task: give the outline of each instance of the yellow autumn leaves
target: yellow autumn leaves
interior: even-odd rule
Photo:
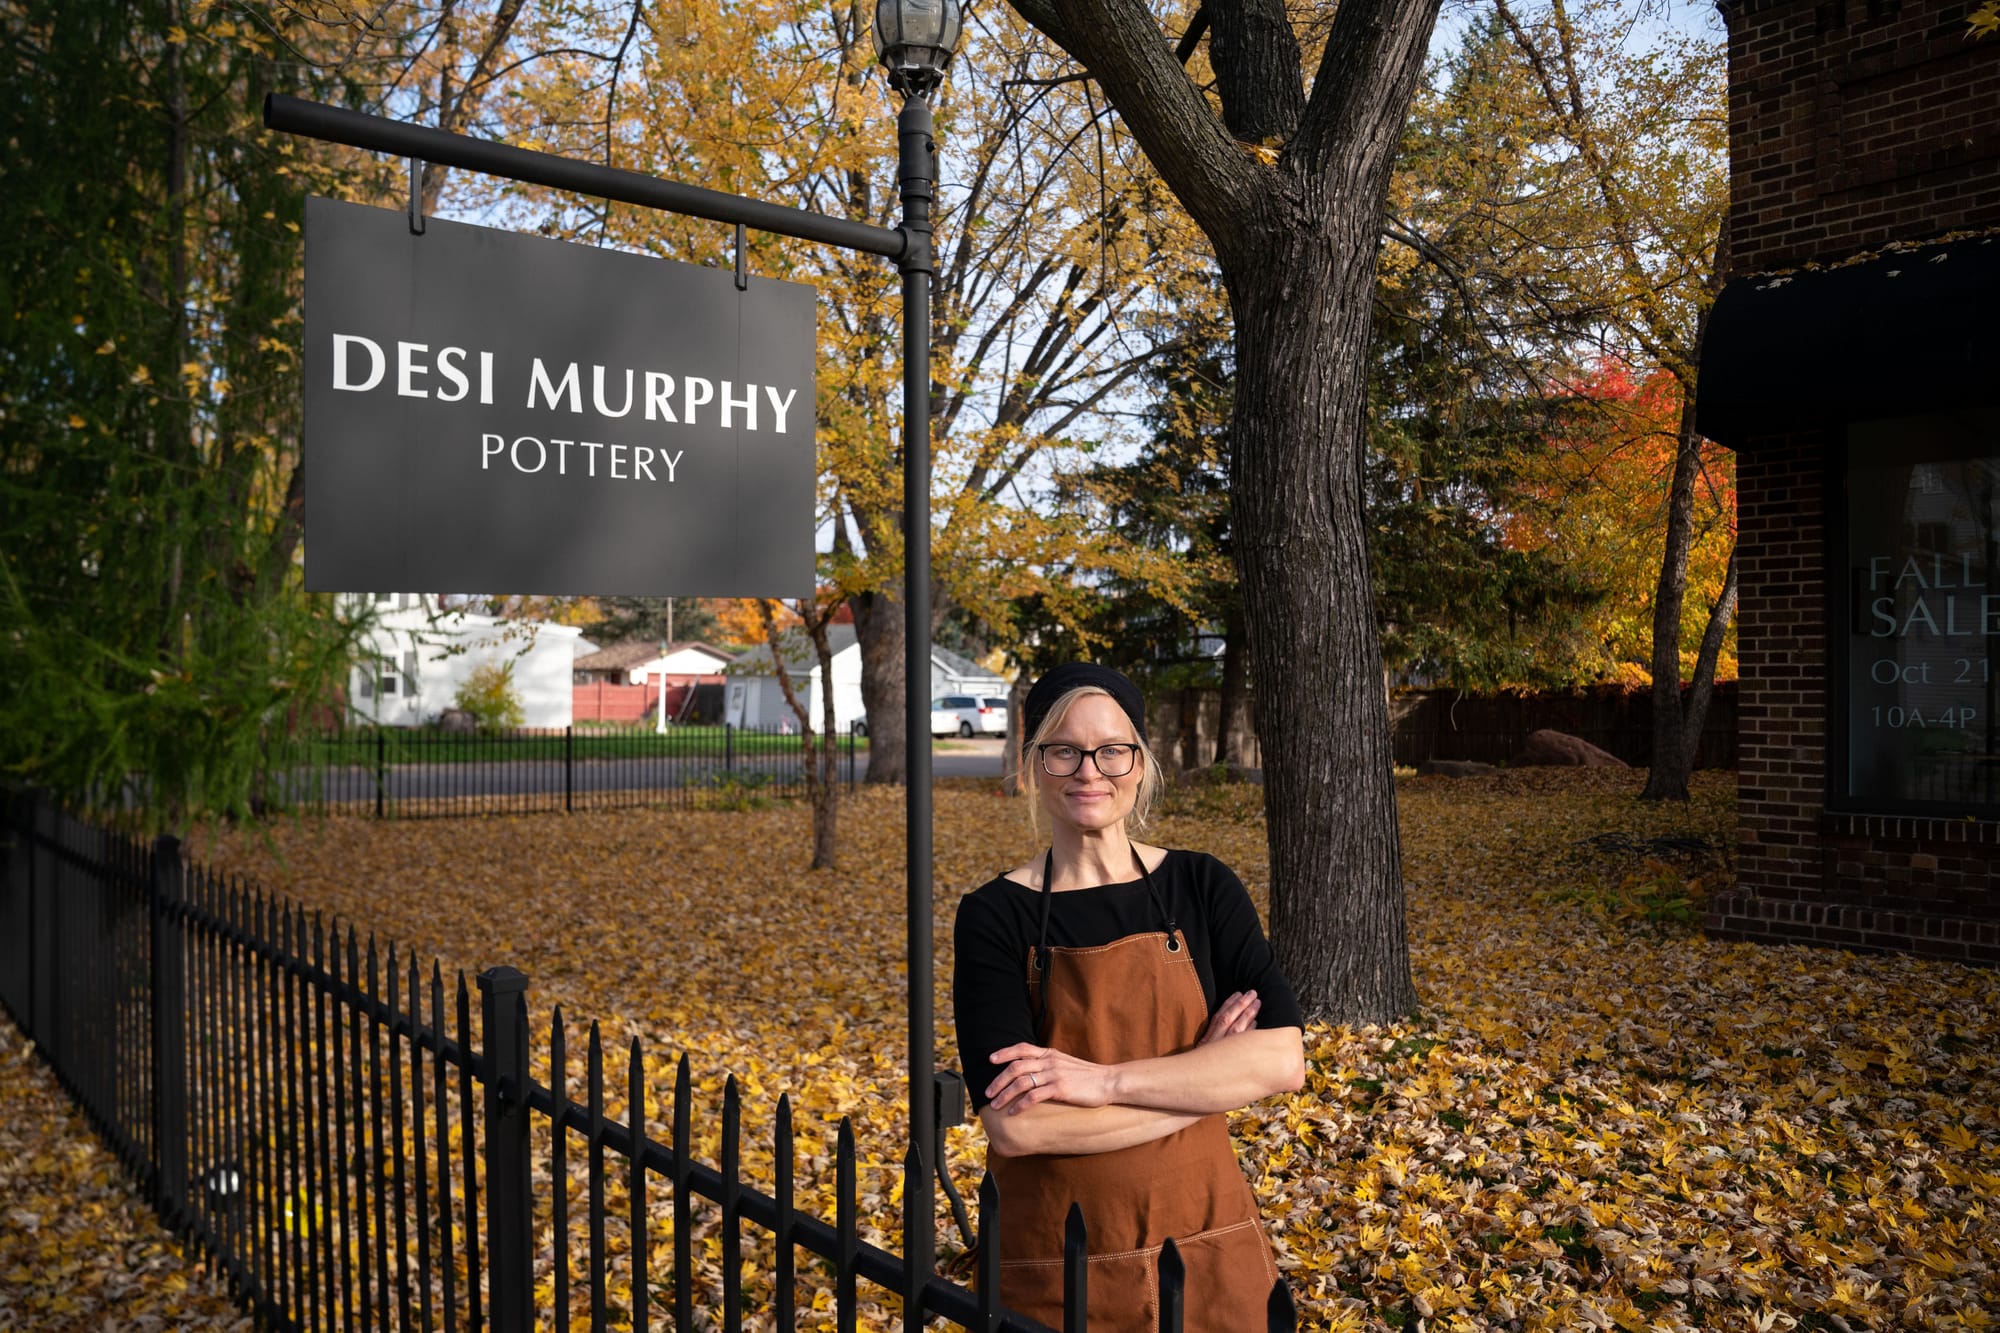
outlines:
[[[230,1299],[225,1284],[206,1275],[158,1225],[139,1188],[100,1141],[12,1022],[0,1015],[0,1328],[12,1331],[84,1329],[144,1333],[160,1330],[248,1330],[254,1321]]]
[[[1691,807],[1641,807],[1629,771],[1408,780],[1400,790],[1420,1017],[1388,1028],[1311,1027],[1308,1087],[1234,1116],[1232,1126],[1307,1329],[1740,1329],[1987,1328],[2000,1301],[2000,974],[1942,963],[1712,942],[1683,920],[1704,887],[1728,881],[1734,778],[1701,773]],[[673,1062],[686,1051],[697,1086],[692,1134],[703,1161],[718,1160],[722,1078],[733,1072],[743,1093],[745,1178],[768,1190],[775,1102],[788,1092],[796,1115],[801,1207],[831,1218],[834,1125],[854,1117],[865,1234],[891,1248],[899,1227],[904,1061],[901,793],[860,791],[843,809],[843,870],[805,872],[808,819],[802,807],[737,813],[645,813],[379,824],[358,819],[229,834],[194,851],[468,970],[508,962],[529,973],[535,1024],[560,1001],[570,1027],[570,1095],[581,1097],[582,1022],[604,1022],[609,1111],[622,1118],[626,1038],[645,1042],[651,1135],[667,1137]],[[971,783],[938,793],[939,983],[949,974],[949,920],[955,896],[1030,849],[1018,804]],[[1256,792],[1183,795],[1160,838],[1216,852],[1260,894],[1266,868]],[[948,1133],[953,1178],[969,1194],[984,1162],[978,1128]],[[649,1214],[653,1286],[665,1282],[672,1222],[657,1180]],[[801,1262],[802,1325],[832,1327],[822,1273]],[[745,1292],[760,1310],[768,1287],[768,1245],[747,1244]],[[894,1301],[863,1283],[864,1327],[893,1327]],[[710,1209],[697,1222],[711,1278],[721,1253]],[[612,1250],[626,1252],[622,1191],[613,1188]],[[947,998],[938,984],[942,1060],[953,1063]],[[542,1282],[553,1293],[553,1237],[544,1227]],[[630,1278],[614,1263],[613,1297],[629,1299]]]

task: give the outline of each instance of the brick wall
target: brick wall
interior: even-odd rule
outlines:
[[[1822,881],[1817,853],[1817,827],[1825,789],[1826,660],[1823,510],[1824,439],[1813,432],[1738,457],[1739,620],[1738,879],[1773,895],[1791,899],[1821,891]]]
[[[1818,433],[1801,433],[1744,452],[1738,460],[1739,580],[1738,888],[1713,900],[1705,925],[1719,936],[1905,952],[2000,964],[2000,823],[1827,813],[1826,724],[1828,708],[1825,560],[1825,459],[1836,442]]]
[[[1829,812],[1826,545],[1826,464],[1838,437],[1814,431],[1744,442],[1738,460],[1740,612],[1738,885],[1712,902],[1706,925],[1722,937],[1802,942],[2000,963],[2000,823]],[[1844,258],[1885,244],[2000,226],[2000,40],[1966,41],[1966,0],[1722,0],[1730,31],[1731,206],[1727,268],[1733,276]]]
[[[1911,0],[1724,0],[1730,29],[1731,273],[1751,273],[1849,255],[1895,239],[1909,240],[2000,224],[2000,39],[1967,42],[1964,2],[1931,5]]]

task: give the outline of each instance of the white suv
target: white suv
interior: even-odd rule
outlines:
[[[1005,735],[1009,718],[1006,696],[986,696],[952,695],[932,700],[933,728],[937,731],[945,726],[948,715],[956,718],[956,733],[963,738],[983,734]]]

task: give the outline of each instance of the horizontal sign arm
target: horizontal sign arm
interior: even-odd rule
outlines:
[[[907,242],[902,231],[800,210],[627,171],[402,122],[280,94],[268,94],[265,100],[264,125],[274,130],[637,205],[820,242],[895,259],[903,257]]]

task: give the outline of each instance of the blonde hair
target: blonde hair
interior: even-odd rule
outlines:
[[[1030,798],[1027,807],[1031,829],[1039,836],[1039,816],[1042,773],[1038,746],[1062,724],[1071,708],[1081,699],[1091,696],[1114,698],[1104,688],[1085,684],[1067,692],[1055,701],[1034,734],[1026,743],[1021,770],[1022,791]],[[1164,783],[1164,772],[1139,728],[1133,727],[1141,762],[1137,765],[1140,780],[1134,805],[1125,822],[1127,834],[1137,833],[1147,826],[1158,793]]]

